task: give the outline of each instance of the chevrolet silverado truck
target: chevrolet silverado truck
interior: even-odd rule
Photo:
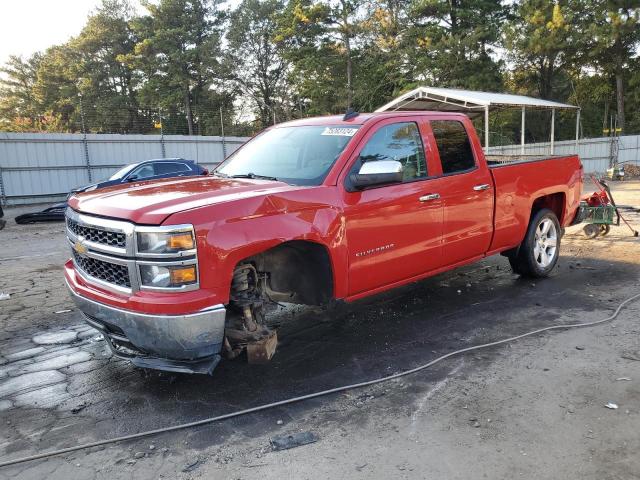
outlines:
[[[208,176],[134,183],[71,196],[66,214],[66,230],[73,257],[65,264],[65,280],[77,305],[90,325],[103,332],[112,352],[140,367],[191,373],[211,373],[222,357],[233,358],[245,352],[249,362],[265,362],[273,355],[277,342],[276,330],[267,319],[276,302],[317,305],[356,300],[497,254],[506,256],[517,275],[545,278],[558,260],[563,227],[575,223],[582,187],[582,166],[577,156],[494,158],[485,156],[470,119],[463,114],[435,112],[390,112],[303,119],[271,127],[247,142]]]

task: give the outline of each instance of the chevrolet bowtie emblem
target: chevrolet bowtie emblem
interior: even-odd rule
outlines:
[[[74,249],[77,253],[82,255],[86,254],[87,250],[87,248],[84,244],[82,240],[77,240],[74,244]]]

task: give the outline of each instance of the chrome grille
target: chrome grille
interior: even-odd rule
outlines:
[[[197,256],[196,249],[174,253],[162,253],[154,254],[143,252],[138,253],[136,235],[155,232],[176,231],[180,232],[185,231],[193,232],[193,225],[149,226],[138,226],[128,221],[104,218],[78,212],[68,207],[66,213],[66,231],[75,269],[78,275],[88,282],[120,294],[132,294],[142,290],[155,291],[183,291],[199,289],[199,282],[172,287],[158,287],[151,285],[142,285],[140,271],[141,265],[160,265],[164,266],[187,265],[197,265]]]
[[[74,261],[77,267],[92,277],[122,287],[131,288],[131,283],[128,266],[123,265],[119,265],[80,255],[76,252],[72,251],[74,257]]]
[[[126,235],[122,232],[114,232],[98,228],[81,225],[71,218],[67,218],[67,225],[70,231],[74,233],[76,236],[80,236],[89,241],[96,243],[114,247],[125,248],[126,244]]]

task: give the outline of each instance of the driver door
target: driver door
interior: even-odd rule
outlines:
[[[405,117],[400,123],[397,119],[380,121],[365,137],[360,148],[355,153],[345,179],[344,203],[349,262],[349,295],[353,296],[415,277],[439,267],[441,263],[442,248],[443,206],[438,194],[441,179],[430,178],[426,162],[431,152],[425,151],[423,139],[424,126],[420,117]],[[403,165],[403,179],[401,183],[371,187],[361,191],[350,191],[349,174],[357,173],[363,163],[381,160],[397,160]]]

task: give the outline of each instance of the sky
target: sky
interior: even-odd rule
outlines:
[[[79,34],[89,13],[93,11],[101,2],[101,0],[0,0],[0,64],[5,63],[9,56],[13,54],[28,57],[37,51],[44,50],[53,45],[63,43],[71,37]]]

